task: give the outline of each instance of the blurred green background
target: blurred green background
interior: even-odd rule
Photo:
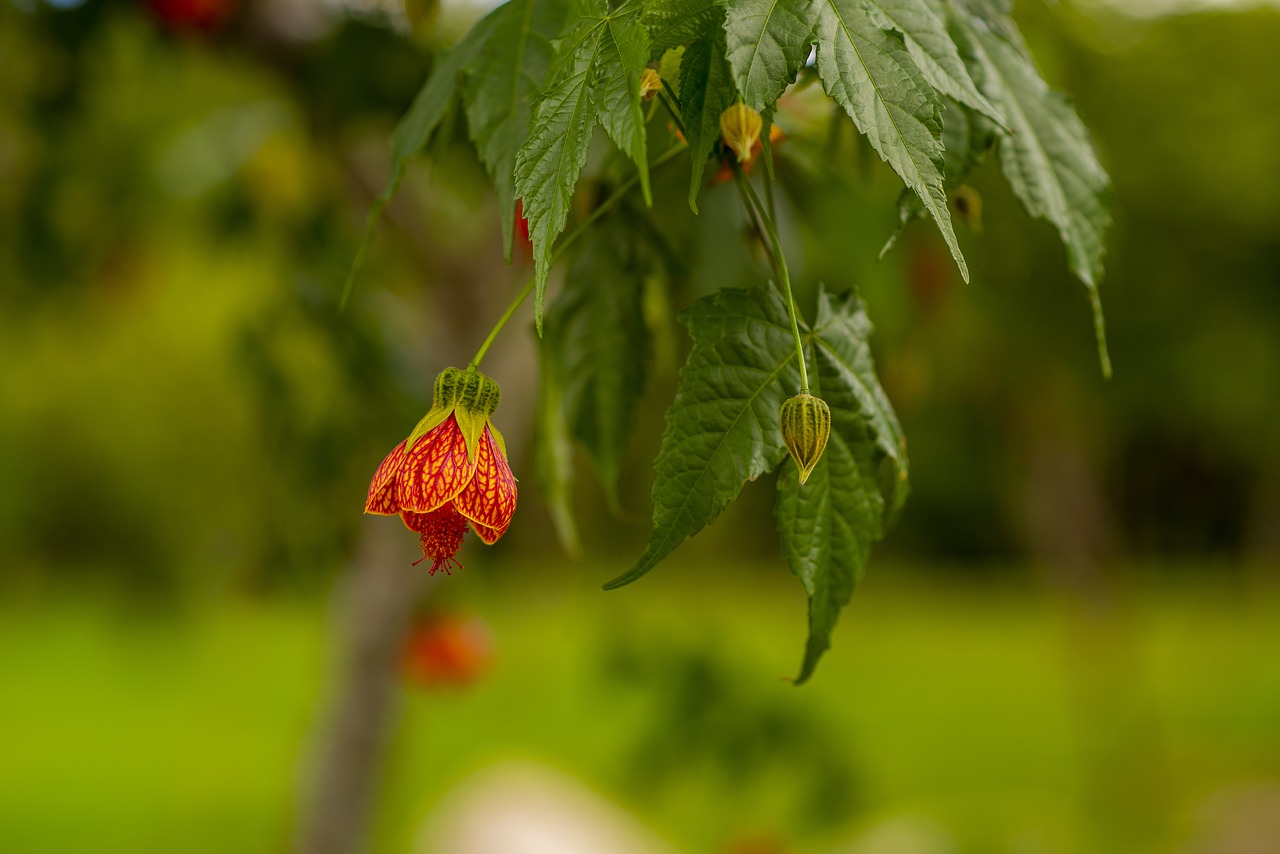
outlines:
[[[983,201],[982,225],[962,235],[975,279],[963,286],[932,228],[914,224],[882,262],[875,259],[895,220],[896,178],[850,140],[805,139],[804,101],[778,154],[782,203],[802,289],[859,287],[875,322],[878,365],[911,444],[913,493],[897,529],[880,548],[811,685],[790,688],[804,634],[804,597],[777,554],[770,483],[751,484],[739,503],[644,582],[607,595],[597,585],[627,566],[647,536],[648,478],[684,334],[661,323],[618,514],[609,513],[582,458],[576,496],[586,556],[564,557],[531,473],[536,364],[527,321],[507,331],[485,363],[505,391],[498,415],[522,489],[517,522],[494,549],[467,542],[462,573],[429,586],[424,614],[477,615],[483,664],[462,686],[407,668],[374,819],[374,851],[435,850],[422,829],[448,819],[448,792],[493,763],[517,757],[583,782],[681,852],[1264,852],[1280,839],[1280,80],[1280,10],[1028,3],[1017,14],[1047,79],[1072,94],[1114,179],[1114,216],[1104,293],[1116,377],[1099,378],[1083,288],[1071,280],[1051,227],[1026,220],[991,162],[971,178]],[[153,0],[149,3],[0,1],[0,852],[286,851],[343,640],[335,618],[358,545],[395,523],[359,515],[369,474],[426,408],[435,371],[468,358],[529,268],[503,266],[496,210],[456,115],[390,208],[348,312],[334,307],[370,202],[389,170],[386,137],[433,61],[480,10],[291,0]],[[710,189],[692,227],[678,168],[654,180],[660,221],[692,263],[670,301],[762,277],[726,191]]]

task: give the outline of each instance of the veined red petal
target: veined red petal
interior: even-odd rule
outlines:
[[[396,483],[395,497],[400,509],[421,513],[431,513],[456,497],[471,481],[476,469],[476,461],[469,461],[464,437],[452,413],[445,421],[417,440],[405,459]]]
[[[366,513],[382,515],[393,515],[398,513],[400,509],[396,499],[395,481],[405,459],[405,444],[402,440],[388,455],[380,465],[372,479],[364,508]]]
[[[500,528],[491,528],[472,521],[471,526],[479,538],[488,545],[495,543],[505,532],[508,526],[504,526]]]
[[[498,534],[485,542],[492,542],[508,527],[516,508],[517,494],[516,481],[505,457],[497,447],[487,425],[477,442],[476,465],[474,476],[454,499],[455,508],[478,526],[498,530]]]

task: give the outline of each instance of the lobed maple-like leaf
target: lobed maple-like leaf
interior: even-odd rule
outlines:
[[[695,32],[695,39],[684,52],[680,68],[680,103],[692,167],[688,202],[692,210],[697,213],[697,199],[706,165],[721,136],[720,116],[733,102],[733,88],[727,63],[722,13],[717,9],[716,14],[702,19],[702,29]]]
[[[851,292],[834,300],[823,289],[819,292],[817,320],[806,342],[812,392],[826,400],[832,414],[832,427],[824,454],[802,486],[795,466],[784,465],[779,475],[775,513],[784,556],[809,597],[809,634],[797,683],[807,681],[829,644],[832,629],[863,575],[873,543],[883,537],[904,502],[907,490],[907,462],[901,428],[877,380],[867,341],[873,329],[858,299]]]
[[[774,288],[747,291],[726,289],[696,302],[683,316],[695,344],[684,367],[655,465],[653,529],[646,551],[630,571],[606,584],[608,590],[639,579],[686,539],[714,520],[745,485],[788,458],[779,427],[780,405],[799,390],[799,371],[785,304]],[[832,430],[824,455],[802,487],[792,464],[784,463],[778,482],[777,517],[783,552],[810,598],[810,634],[798,681],[806,680],[829,643],[830,632],[865,568],[871,545],[883,536],[902,507],[907,491],[907,464],[901,428],[876,377],[868,343],[871,325],[853,293],[834,299],[820,289],[816,323],[803,334],[813,393],[825,398],[832,412]]]
[[[843,107],[874,148],[916,194],[936,222],[964,278],[968,281],[968,269],[953,229],[943,184],[942,129],[938,97],[910,56],[903,36],[870,0],[817,0],[818,12],[817,70],[829,95]]]
[[[640,172],[642,192],[649,199],[645,130],[639,99],[639,76],[648,60],[648,40],[635,1],[610,11],[603,0],[585,0],[579,14],[570,16],[571,23],[548,74],[547,87],[536,106],[529,136],[516,154],[515,193],[522,200],[535,262],[535,322],[541,334],[543,303],[555,240],[565,227],[574,190],[586,160],[592,132],[601,123],[615,143],[632,158]]]
[[[737,89],[746,103],[759,113],[771,107],[789,84],[793,82],[799,69],[809,56],[813,40],[816,4],[814,0],[736,0],[726,4],[725,23],[728,62],[732,69]]]
[[[870,0],[890,23],[903,35],[909,55],[926,79],[939,93],[980,112],[998,124],[1005,125],[999,112],[978,90],[946,26],[945,13],[941,14],[925,0]]]
[[[1068,99],[1048,86],[1038,72],[1017,31],[1016,26],[998,4],[972,2],[957,2],[956,30],[980,88],[1004,116],[1012,132],[998,140],[998,155],[1007,181],[1030,215],[1053,223],[1066,249],[1070,268],[1085,285],[1092,304],[1100,359],[1104,374],[1111,374],[1105,341],[1105,326],[1097,287],[1103,275],[1104,234],[1111,222],[1107,204],[1110,181],[1090,142],[1088,132]]]
[[[473,53],[465,68],[464,97],[469,134],[495,186],[507,262],[511,257],[516,206],[514,175],[516,153],[528,136],[534,100],[541,91],[555,53],[552,41],[564,29],[567,4],[562,0],[511,0],[490,13],[481,25],[489,34]]]
[[[705,38],[708,24],[722,25],[723,19],[723,4],[718,0],[653,0],[645,5],[642,19],[649,36],[651,58],[656,59],[666,52]]]
[[[609,590],[642,577],[684,541],[712,521],[741,492],[743,485],[777,466],[787,454],[777,423],[782,401],[799,390],[799,370],[786,307],[774,287],[749,290],[726,289],[696,301],[681,316],[693,340],[693,347],[681,372],[677,391],[666,415],[666,427],[655,463],[655,478],[652,490],[653,528],[646,551],[632,569],[605,585]]]

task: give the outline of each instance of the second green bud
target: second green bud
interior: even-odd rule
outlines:
[[[802,393],[785,401],[780,408],[780,428],[785,443],[800,472],[800,483],[804,484],[822,455],[830,435],[831,423],[830,409],[825,401],[808,393]]]

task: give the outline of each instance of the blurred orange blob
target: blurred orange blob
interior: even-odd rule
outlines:
[[[465,686],[475,683],[488,669],[493,658],[494,644],[492,634],[484,620],[475,615],[445,614],[434,614],[419,620],[410,631],[403,649],[403,666],[406,679],[421,688],[430,689],[446,686]]]
[[[217,30],[229,21],[237,10],[238,0],[148,0],[148,5],[155,16],[161,23],[172,30],[185,31],[210,32]]]

